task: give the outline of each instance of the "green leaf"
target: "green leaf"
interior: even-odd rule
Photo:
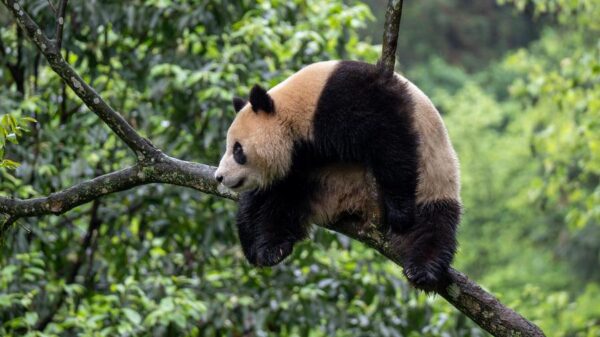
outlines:
[[[35,119],[31,117],[27,117],[29,116],[25,117],[22,117],[21,120],[23,121],[27,121],[33,123],[37,123],[39,122]]]
[[[28,326],[34,326],[38,319],[38,314],[35,312],[27,312],[25,315],[25,321]]]
[[[3,159],[5,160],[0,161],[0,167],[5,167],[9,169],[15,169],[19,167],[21,165],[18,163],[7,159]]]
[[[122,310],[125,315],[129,321],[136,325],[136,326],[140,324],[142,320],[141,316],[135,310],[128,308],[123,308]]]
[[[7,140],[14,144],[18,144],[18,142],[17,137],[15,133],[11,133],[6,136],[6,138]]]

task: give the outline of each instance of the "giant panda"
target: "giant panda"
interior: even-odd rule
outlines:
[[[430,289],[444,279],[456,249],[456,231],[461,212],[459,170],[458,161],[439,113],[424,93],[401,75],[383,70],[383,66],[354,61],[326,61],[308,65],[268,91],[256,84],[250,91],[249,101],[234,97],[233,104],[237,114],[227,133],[226,150],[215,173],[215,179],[230,189],[240,193],[237,228],[244,255],[255,266],[274,266],[290,254],[295,243],[307,237],[311,223],[328,224],[345,215],[376,211],[384,233],[398,238],[395,249],[402,250],[405,256],[404,273],[412,284],[419,288]]]

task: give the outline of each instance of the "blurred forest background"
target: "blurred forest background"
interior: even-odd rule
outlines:
[[[455,266],[500,298],[503,302],[541,326],[548,336],[600,337],[600,13],[600,0],[430,0],[405,2],[396,68],[423,89],[441,110],[461,161],[465,211]],[[0,336],[486,336],[484,332],[440,298],[424,296],[409,288],[399,268],[359,243],[321,229],[314,232],[314,240],[301,244],[284,264],[271,269],[254,269],[244,261],[234,230],[235,203],[179,187],[151,185],[99,199],[61,216],[23,219],[6,234],[0,247]],[[215,165],[223,149],[226,130],[235,114],[229,103],[233,95],[245,96],[253,83],[272,86],[310,62],[343,58],[374,62],[378,59],[386,1],[314,0],[301,1],[199,0],[73,1],[69,1],[63,45],[69,61],[126,119],[165,152],[176,157]],[[0,195],[27,198],[46,195],[95,176],[133,163],[129,150],[65,86],[15,24],[5,7],[0,8]],[[55,18],[48,0],[28,0],[21,3],[52,36]]]

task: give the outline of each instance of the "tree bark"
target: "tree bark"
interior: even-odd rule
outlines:
[[[397,44],[402,13],[403,0],[389,0],[386,12],[385,18],[382,49],[381,62],[386,70],[393,73],[395,65]]]
[[[237,200],[237,195],[218,184],[213,178],[215,168],[204,164],[183,161],[167,156],[142,137],[126,122],[124,118],[102,99],[62,57],[57,42],[46,37],[35,22],[15,0],[2,0],[29,39],[33,42],[48,61],[53,70],[67,83],[79,98],[121,138],[135,152],[138,162],[134,166],[100,176],[45,197],[25,200],[0,197],[0,213],[6,217],[0,227],[5,230],[19,218],[52,214],[61,214],[75,207],[95,200],[102,196],[130,189],[137,186],[153,183],[164,183],[188,187],[217,196]],[[503,337],[516,336],[544,336],[543,332],[536,326],[511,309],[505,306],[493,296],[458,271],[451,268],[448,283],[435,291],[485,330],[495,336]],[[388,240],[373,219],[347,218],[321,227],[338,232],[365,243],[379,252],[398,265],[402,267],[402,258],[396,250],[392,250]],[[387,13],[392,17],[389,26],[386,19],[383,60],[387,69],[393,69],[399,22],[398,6],[401,0],[390,0],[390,8]],[[66,5],[66,1],[61,1],[61,5]]]

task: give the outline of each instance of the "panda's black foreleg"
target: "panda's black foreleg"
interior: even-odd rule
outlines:
[[[295,243],[304,239],[308,234],[308,227],[306,221],[308,214],[307,203],[303,199],[300,191],[294,191],[292,186],[281,185],[272,187],[265,191],[254,191],[241,194],[237,219],[238,233],[244,254],[249,262],[256,266],[274,266],[291,254]]]
[[[416,148],[413,144],[403,145],[402,139],[395,139],[385,139],[375,142],[370,161],[370,166],[379,189],[384,231],[391,231],[396,234],[403,234],[411,230],[415,222],[417,175],[417,159]]]

